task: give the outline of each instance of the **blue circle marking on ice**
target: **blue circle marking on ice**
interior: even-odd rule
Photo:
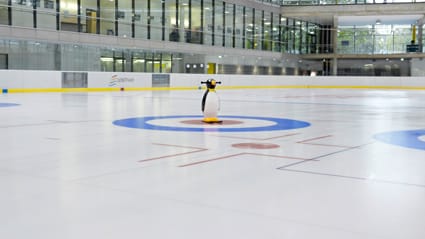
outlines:
[[[19,104],[11,103],[0,103],[0,107],[8,107],[19,106]]]
[[[149,121],[164,119],[187,118],[199,118],[199,120],[202,120],[203,116],[195,115],[179,115],[177,116],[154,116],[140,117],[117,120],[113,122],[114,125],[132,128],[153,130],[174,131],[202,132],[243,132],[266,131],[287,130],[307,127],[310,126],[310,123],[302,121],[293,120],[289,119],[266,117],[240,116],[221,116],[218,118],[229,119],[238,119],[255,120],[270,121],[274,124],[266,126],[247,127],[231,128],[224,128],[192,127],[185,127],[167,126],[157,125],[149,123]]]
[[[420,138],[425,135],[425,129],[422,129],[418,130],[396,131],[382,133],[375,135],[374,138],[381,141],[386,143],[400,146],[409,148],[421,150],[425,150],[425,141],[422,141]]]

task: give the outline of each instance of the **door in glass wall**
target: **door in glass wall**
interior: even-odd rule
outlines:
[[[134,19],[135,31],[134,29],[135,38],[146,39],[148,39],[148,0],[139,0],[135,1],[135,8]]]
[[[85,12],[85,18],[82,25],[84,26],[83,28],[85,33],[89,33],[96,34],[97,32],[97,11],[92,9],[86,9]]]
[[[77,0],[62,0],[60,6],[60,30],[65,31],[73,31],[77,32],[79,31],[78,20],[78,5]]]
[[[85,33],[88,33],[97,34],[98,30],[98,17],[97,0],[81,0],[81,31]]]
[[[126,1],[120,0],[122,1],[118,1],[118,5],[117,14],[116,18],[118,22],[118,34],[116,35],[123,37],[132,37],[132,23],[134,15],[132,7],[132,1],[128,0]]]
[[[99,33],[103,35],[116,35],[115,26],[115,12],[116,14],[115,7],[115,1],[105,0],[100,0],[100,31]]]
[[[33,6],[32,1],[28,0],[19,0],[15,1],[12,1],[12,26],[30,27],[30,28],[34,27]]]
[[[36,4],[37,10],[37,28],[49,29],[56,30],[56,2],[53,0],[41,0]]]
[[[9,15],[8,8],[8,0],[0,0],[0,25],[8,25],[9,23],[9,18],[8,13]]]

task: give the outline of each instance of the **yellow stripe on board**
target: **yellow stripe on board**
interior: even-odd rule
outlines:
[[[11,89],[7,89],[7,93],[56,93],[79,92],[106,92],[129,91],[158,91],[181,90],[199,90],[198,86],[194,87],[148,87],[116,88],[30,88],[26,89],[22,88]],[[246,89],[303,89],[301,88],[310,89],[371,89],[394,90],[425,90],[425,86],[416,87],[412,86],[342,86],[320,85],[277,85],[273,86],[221,86],[217,89],[221,90]],[[205,86],[200,89],[204,90]]]

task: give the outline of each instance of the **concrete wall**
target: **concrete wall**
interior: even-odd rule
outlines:
[[[194,74],[170,74],[170,88],[196,88],[201,86],[200,82],[212,78],[222,82],[220,88],[275,87],[292,87],[331,88],[335,87],[348,88],[410,88],[425,89],[425,76],[419,77],[325,77],[318,76],[316,77],[302,76],[270,76],[248,75],[216,75]],[[0,70],[0,89],[7,89],[10,91],[14,89],[24,89],[30,91],[33,89],[46,90],[46,91],[54,89],[58,91],[62,90],[62,72],[54,71],[30,71]],[[130,90],[146,89],[152,87],[152,73],[128,73],[106,72],[87,72],[88,81],[87,86],[89,90],[118,90],[122,88]]]

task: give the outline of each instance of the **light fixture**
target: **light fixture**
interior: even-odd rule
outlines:
[[[376,25],[380,25],[381,24],[381,20],[379,19],[377,19],[375,23]]]

